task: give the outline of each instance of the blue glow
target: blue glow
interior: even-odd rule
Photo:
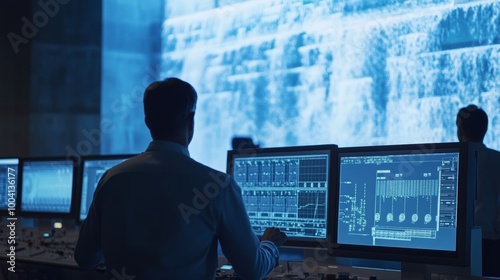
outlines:
[[[456,141],[455,117],[458,109],[471,103],[477,104],[489,114],[490,122],[484,144],[500,150],[500,33],[500,1],[444,0],[407,1],[403,0],[380,1],[272,0],[225,0],[211,1],[185,0],[184,1],[144,2],[140,10],[134,6],[105,2],[103,13],[103,78],[101,118],[102,134],[101,154],[137,153],[145,150],[151,138],[144,124],[141,93],[151,80],[171,76],[176,76],[191,82],[199,92],[195,137],[190,147],[191,157],[219,170],[225,170],[225,156],[234,135],[250,136],[263,147],[333,143],[345,146],[441,142]],[[144,40],[160,45],[161,49],[150,50]],[[157,27],[157,18],[164,18],[162,33]],[[127,14],[130,21],[120,20]]]
[[[231,138],[236,135],[251,135],[262,147],[336,143],[345,146],[457,141],[455,119],[458,109],[471,103],[477,104],[487,112],[491,123],[484,143],[493,148],[500,149],[500,35],[500,1],[462,1],[439,0],[413,1],[332,1],[316,0],[300,1],[282,0],[218,1],[197,5],[200,1],[187,0],[183,1],[166,1],[162,38],[162,65],[161,77],[176,76],[191,82],[199,93],[195,137],[189,148],[194,159],[221,170],[225,170],[225,152],[230,148]],[[145,149],[133,146],[130,150]]]

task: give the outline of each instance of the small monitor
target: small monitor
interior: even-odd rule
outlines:
[[[17,174],[19,170],[19,158],[0,158],[0,213],[9,210],[7,209],[15,210],[16,206],[16,200],[18,183],[19,179]]]
[[[91,156],[82,158],[80,166],[81,173],[80,184],[80,203],[79,220],[81,221],[85,220],[93,198],[94,192],[100,179],[104,173],[112,167],[135,155],[103,155],[101,156]]]
[[[53,217],[70,215],[72,213],[73,189],[76,173],[76,160],[62,157],[60,158],[26,158],[21,161],[22,172],[20,203],[20,210],[24,215],[29,214],[44,214],[53,215]]]
[[[229,151],[228,156],[228,173],[232,175],[242,190],[242,195],[252,228],[257,235],[261,236],[267,227],[278,227],[287,234],[288,240],[284,245],[306,247],[317,246],[319,242],[325,241],[327,236],[327,227],[328,213],[327,204],[332,176],[334,170],[332,161],[336,158],[336,145],[321,145],[319,146],[307,146],[237,150]]]
[[[456,143],[442,143],[438,144],[384,146],[349,148],[340,148],[338,155],[338,179],[335,185],[335,195],[329,204],[334,205],[336,219],[332,219],[333,242],[337,248],[333,250],[333,255],[372,259],[392,260],[407,262],[465,266],[469,260],[466,255],[468,251],[466,242],[472,222],[471,213],[471,191],[473,187],[468,179],[473,177],[468,174],[469,162],[475,160],[468,153],[467,146]]]

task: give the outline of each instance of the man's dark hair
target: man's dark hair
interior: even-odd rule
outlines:
[[[465,135],[470,141],[479,142],[483,142],[484,137],[487,131],[488,123],[488,119],[487,115],[485,111],[472,104],[460,109],[457,115],[457,126],[461,127]]]
[[[167,139],[173,136],[179,131],[189,115],[194,114],[196,108],[197,94],[194,88],[188,83],[177,78],[167,78],[166,80],[154,82],[148,86],[144,94],[144,102],[145,122],[150,131],[151,135],[154,140],[160,140]]]

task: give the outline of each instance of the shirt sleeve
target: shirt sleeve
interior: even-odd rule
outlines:
[[[81,226],[78,240],[76,246],[74,256],[75,261],[81,269],[88,270],[97,268],[100,265],[104,263],[101,238],[100,221],[96,209],[95,200],[96,196],[94,194],[94,200],[91,205],[86,219],[84,221]]]
[[[261,243],[251,228],[248,216],[243,201],[240,188],[231,176],[230,183],[224,191],[223,200],[223,209],[221,209],[221,220],[219,224],[219,239],[222,250],[226,258],[230,261],[239,277],[243,279],[262,279],[274,269],[279,263],[279,251],[276,245],[270,241],[262,241]]]

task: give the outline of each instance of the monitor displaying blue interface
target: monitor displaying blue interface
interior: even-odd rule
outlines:
[[[320,240],[327,237],[327,210],[328,193],[331,176],[331,168],[332,146],[311,147],[277,148],[259,149],[254,153],[248,154],[231,151],[228,159],[231,166],[228,170],[242,190],[242,194],[252,228],[256,234],[261,235],[267,227],[276,227],[285,232],[290,240]]]
[[[333,248],[329,255],[363,259],[390,260],[405,263],[418,263],[467,267],[470,263],[476,177],[476,145],[472,143],[428,143],[419,144],[355,147],[339,148],[337,160],[337,176],[330,199],[332,222],[328,224],[329,236]]]
[[[82,158],[82,165],[83,167],[81,181],[81,196],[79,217],[80,221],[85,220],[93,198],[93,195],[98,183],[102,176],[107,170],[116,165],[131,157],[131,155],[126,155],[124,156],[102,156],[86,158]]]
[[[18,169],[19,162],[19,158],[0,158],[0,211],[8,210],[6,209],[11,208],[15,208],[16,203],[17,187],[18,178],[17,176],[19,168]]]
[[[27,159],[22,161],[22,175],[21,198],[21,212],[27,212],[50,213],[58,213],[69,214],[71,211],[74,176],[74,161],[62,159],[53,159],[35,160]]]
[[[337,243],[346,244],[455,251],[457,235],[458,194],[459,153],[455,152],[442,152],[416,155],[411,153],[378,153],[358,155],[353,154],[340,156],[338,231]]]

